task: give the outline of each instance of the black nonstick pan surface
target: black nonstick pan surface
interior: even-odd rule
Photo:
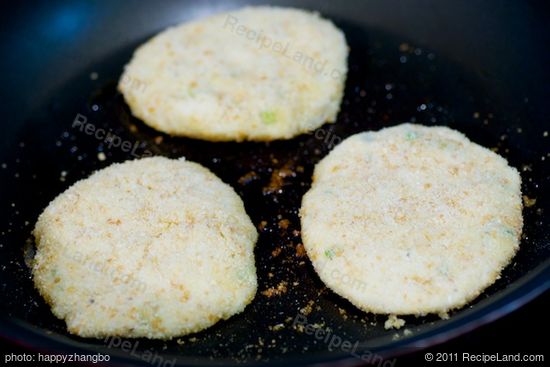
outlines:
[[[155,355],[154,365],[204,365],[246,363],[298,364],[335,363],[352,365],[393,356],[441,342],[505,314],[548,289],[550,282],[550,237],[548,218],[550,191],[550,110],[547,103],[550,96],[549,10],[543,1],[270,1],[275,4],[316,10],[343,29],[351,50],[345,96],[337,122],[291,140],[266,143],[215,143],[167,136],[153,130],[131,116],[115,85],[135,47],[166,27],[198,17],[244,5],[246,1],[114,1],[110,2],[62,1],[2,5],[1,64],[2,75],[0,153],[0,278],[2,323],[0,336],[36,350],[110,354],[112,364],[146,364]],[[301,248],[298,212],[302,195],[308,190],[314,165],[339,141],[357,132],[378,129],[407,121],[431,125],[446,125],[465,133],[472,141],[495,150],[521,171],[525,198],[524,231],[520,251],[496,283],[465,308],[452,313],[447,321],[436,317],[405,317],[406,326],[398,331],[384,329],[385,316],[365,314],[324,287]],[[34,289],[27,264],[33,252],[31,231],[38,215],[52,199],[76,181],[105,166],[151,153],[171,157],[184,156],[209,168],[238,192],[261,235],[255,250],[259,281],[258,295],[243,313],[197,334],[168,341],[137,339],[87,339],[71,336]],[[131,144],[131,152],[70,126],[77,116]],[[293,327],[298,314],[342,340],[338,346]],[[345,340],[355,346],[353,354],[343,345]]]

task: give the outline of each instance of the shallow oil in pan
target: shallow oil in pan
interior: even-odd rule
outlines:
[[[43,104],[44,108],[32,112],[0,169],[2,192],[3,229],[1,235],[1,286],[6,312],[56,334],[67,335],[64,323],[51,315],[49,308],[33,288],[23,249],[38,215],[48,202],[74,182],[107,165],[139,156],[149,151],[156,155],[187,158],[205,165],[234,188],[243,199],[248,213],[260,232],[256,253],[259,288],[257,296],[244,312],[201,333],[168,341],[139,340],[136,355],[146,351],[179,356],[245,361],[275,359],[328,351],[328,344],[291,326],[298,313],[306,316],[309,323],[331,328],[333,334],[352,343],[370,341],[376,346],[414,334],[436,322],[445,322],[434,316],[421,318],[407,317],[405,327],[397,331],[384,329],[385,317],[360,312],[349,303],[325,288],[314,272],[301,244],[298,213],[302,195],[309,189],[313,167],[339,141],[359,131],[382,128],[406,121],[435,125],[447,125],[462,131],[473,141],[495,149],[521,171],[526,198],[524,238],[520,252],[498,282],[469,306],[501,290],[548,257],[542,208],[549,203],[541,188],[548,185],[548,145],[550,139],[542,126],[531,121],[528,95],[512,102],[525,105],[519,115],[507,116],[505,104],[492,97],[482,70],[467,70],[434,51],[374,29],[359,29],[350,24],[341,23],[351,48],[345,96],[337,122],[292,140],[267,143],[214,143],[168,136],[157,132],[132,117],[115,87],[122,68],[138,42],[85,70]],[[111,132],[132,146],[133,152],[124,151],[71,126],[76,114],[84,115],[89,123]],[[75,340],[105,348],[109,341],[70,337]]]

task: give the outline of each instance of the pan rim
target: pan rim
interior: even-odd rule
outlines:
[[[522,277],[511,283],[504,289],[478,302],[472,306],[465,306],[460,313],[446,320],[431,325],[417,334],[395,341],[388,335],[374,339],[380,341],[374,347],[365,341],[360,342],[357,349],[371,352],[381,356],[386,360],[424,349],[447,341],[498,319],[516,310],[550,289],[550,259],[547,259]],[[87,352],[107,354],[113,358],[110,363],[121,364],[130,362],[145,365],[149,364],[117,348],[110,348],[105,345],[92,345],[71,339],[71,335],[65,335],[49,332],[18,318],[9,318],[4,312],[0,318],[4,327],[0,330],[0,337],[30,350],[37,351],[46,350],[50,353],[56,352],[63,353]],[[166,359],[176,359],[176,366],[207,366],[216,365],[233,366],[254,365],[270,366],[281,365],[283,361],[297,365],[308,365],[337,362],[342,365],[356,365],[359,360],[352,356],[343,352],[331,352],[327,351],[310,355],[294,356],[284,359],[238,363],[230,359],[213,360],[172,354],[160,354]]]

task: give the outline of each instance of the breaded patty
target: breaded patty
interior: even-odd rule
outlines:
[[[85,337],[124,336],[130,337],[169,338],[199,331],[242,311],[255,295],[257,284],[253,251],[258,234],[245,211],[242,201],[233,189],[204,167],[188,161],[154,157],[114,164],[76,183],[52,201],[40,216],[34,230],[37,249],[33,267],[34,285],[50,305],[55,316],[65,320],[70,332]]]
[[[317,273],[328,287],[364,311],[388,314],[415,314],[442,313],[465,305],[493,283],[518,250],[522,227],[521,179],[517,170],[509,166],[503,157],[470,141],[460,133],[445,127],[426,127],[419,125],[403,124],[375,132],[360,133],[346,139],[315,167],[313,185],[303,199],[301,211],[303,243]]]
[[[263,6],[245,8],[236,11],[215,15],[167,29],[151,39],[137,49],[120,79],[119,88],[134,115],[155,129],[173,135],[216,141],[246,140],[265,141],[290,138],[335,120],[340,106],[347,69],[348,48],[343,33],[329,21],[321,18],[318,14],[296,9]]]

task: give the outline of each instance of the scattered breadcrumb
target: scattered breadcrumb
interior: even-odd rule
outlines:
[[[278,296],[287,292],[287,283],[286,281],[282,281],[276,286],[278,287],[272,287],[265,290],[261,292],[261,294],[269,298],[273,297],[274,296]]]
[[[264,231],[264,229],[265,229],[267,225],[267,221],[263,220],[259,223],[258,228],[260,231]]]
[[[524,206],[528,208],[534,206],[536,203],[536,198],[530,198],[526,195],[523,195],[523,200]]]
[[[340,314],[343,318],[345,320],[349,319],[348,318],[348,314],[347,316],[346,310],[343,310],[345,309],[339,307],[338,309]]]
[[[389,315],[388,319],[384,322],[384,327],[386,330],[394,328],[394,329],[398,329],[405,325],[405,320],[399,318],[395,315]]]
[[[306,306],[300,309],[300,313],[307,316],[308,315],[312,312],[313,308],[314,301],[312,300],[310,300]]]
[[[288,227],[290,223],[291,222],[287,219],[282,219],[278,222],[279,228],[286,230]]]
[[[306,252],[304,247],[302,243],[300,243],[295,247],[296,253],[296,257],[302,257],[306,255]]]
[[[285,326],[284,324],[280,323],[281,324],[277,324],[273,326],[270,326],[269,329],[274,331],[278,331],[284,328]]]
[[[242,176],[238,179],[239,184],[243,186],[248,184],[255,180],[257,180],[259,177],[255,171],[251,171]]]
[[[270,194],[278,192],[282,190],[282,188],[285,184],[285,178],[289,177],[293,177],[296,175],[293,169],[293,162],[287,162],[280,168],[274,169],[271,175],[270,181],[268,185],[263,188],[263,194]]]
[[[281,247],[278,247],[274,249],[271,254],[272,254],[272,257],[276,257],[279,256],[282,250]]]
[[[407,52],[409,49],[409,45],[406,43],[401,43],[399,46],[399,51],[402,52]]]

